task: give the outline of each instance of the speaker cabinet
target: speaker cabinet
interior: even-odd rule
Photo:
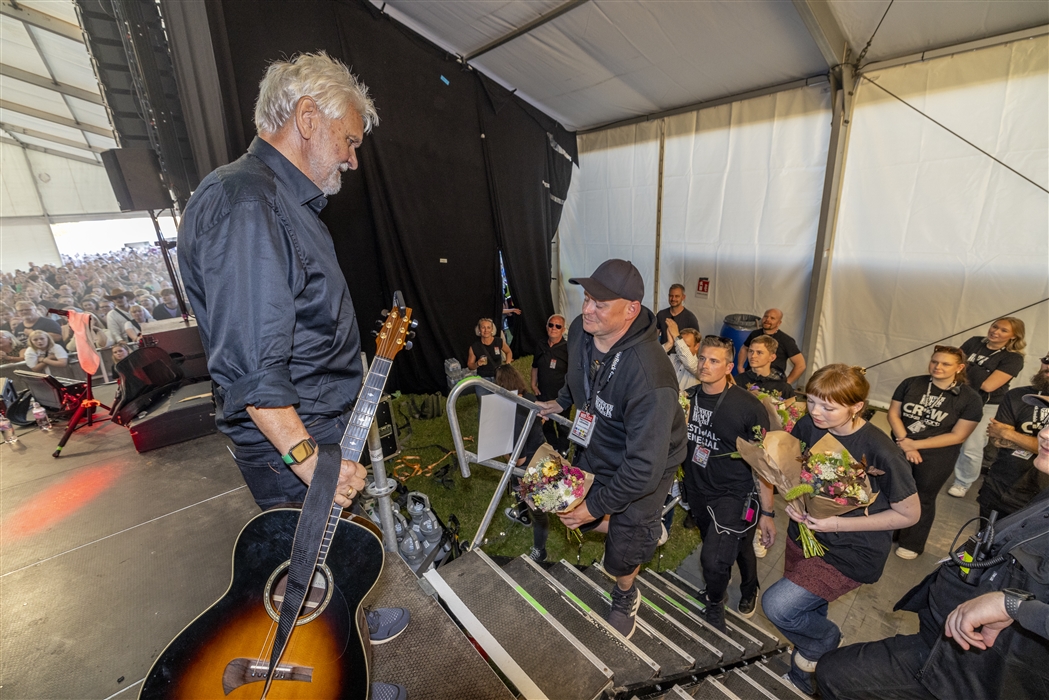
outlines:
[[[153,150],[144,148],[129,148],[127,149],[113,149],[102,152],[101,156],[121,211],[139,211],[168,209],[172,206],[170,195],[161,178],[159,162]]]

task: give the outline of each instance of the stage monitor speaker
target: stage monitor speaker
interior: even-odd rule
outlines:
[[[204,436],[216,432],[215,410],[210,383],[201,382],[184,386],[173,392],[161,403],[135,418],[128,425],[136,450],[140,453]]]
[[[127,148],[125,149],[112,149],[102,152],[101,156],[121,211],[139,211],[168,209],[172,206],[171,197],[161,178],[159,162],[154,150],[143,148]]]

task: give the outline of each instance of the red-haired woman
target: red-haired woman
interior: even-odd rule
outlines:
[[[838,626],[827,618],[828,603],[866,583],[878,582],[892,546],[892,531],[912,526],[920,517],[919,497],[906,459],[891,438],[862,418],[870,386],[860,368],[833,363],[816,371],[806,384],[808,415],[799,420],[792,434],[810,447],[830,432],[857,462],[862,459],[879,474],[869,476],[873,491],[880,495],[866,508],[857,509],[840,516],[819,519],[800,514],[789,504],[786,511],[792,520],[786,540],[784,576],[762,594],[762,607],[769,620],[795,645],[789,678],[800,689],[811,695],[814,691],[813,672],[820,657],[838,646],[842,637]],[[827,551],[823,557],[804,558],[799,544],[799,522],[805,522]]]
[[[921,515],[918,523],[899,532],[897,556],[904,559],[913,559],[922,554],[935,517],[936,498],[942,486],[951,475],[963,442],[972,434],[983,415],[983,402],[975,390],[966,383],[966,354],[959,348],[948,346],[936,346],[930,360],[928,374],[905,379],[897,388],[892,398],[888,415],[893,435],[908,461],[917,487],[921,508]]]

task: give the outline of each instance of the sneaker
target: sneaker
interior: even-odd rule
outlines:
[[[727,632],[724,615],[724,602],[719,602],[715,603],[705,599],[705,609],[704,616],[707,622],[716,629],[724,633]]]
[[[686,511],[686,515],[684,519],[683,524],[684,529],[694,529],[698,527],[693,518],[692,517],[691,513]]]
[[[749,619],[754,616],[756,611],[757,593],[756,591],[750,597],[741,597],[737,608],[739,615],[745,619]]]
[[[410,622],[410,612],[403,608],[377,608],[366,612],[366,616],[371,644],[376,645],[383,644],[394,639],[404,631]]]
[[[373,682],[370,687],[369,697],[373,700],[407,700],[407,691],[404,686],[379,682]]]
[[[789,685],[797,690],[799,694],[808,697],[814,696],[814,692],[812,688],[807,688],[799,681],[795,679],[791,672],[784,673],[782,677]],[[811,680],[807,683],[811,686]]]
[[[669,537],[669,533],[667,528],[665,524],[661,522],[661,534],[657,542],[657,546],[661,546],[665,544]]]
[[[947,492],[950,496],[958,498],[963,498],[967,495],[968,488],[958,484],[954,484],[949,488]]]
[[[527,505],[523,502],[519,502],[515,506],[506,508],[503,513],[513,521],[526,527],[531,527],[532,521]]]
[[[793,663],[800,670],[806,673],[814,673],[818,663],[805,658],[795,649],[793,657]]]
[[[542,563],[546,561],[547,553],[545,548],[538,548],[533,546],[528,554],[528,558],[537,563]]]
[[[756,558],[764,558],[767,554],[767,548],[762,544],[760,540],[760,536],[756,536],[753,541],[753,547],[755,554]]]
[[[609,624],[627,640],[634,634],[636,623],[636,617],[641,601],[640,592],[635,583],[628,592],[620,590],[618,586],[613,587],[611,594],[612,606],[606,619]]]
[[[896,549],[896,554],[899,558],[907,560],[912,560],[918,557],[919,553],[901,546]]]

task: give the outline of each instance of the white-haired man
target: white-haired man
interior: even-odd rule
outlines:
[[[341,63],[322,52],[271,63],[261,83],[254,117],[258,133],[244,156],[206,176],[188,203],[178,235],[179,261],[190,302],[195,311],[215,389],[217,426],[235,443],[235,460],[258,505],[264,509],[286,502],[302,502],[317,464],[317,444],[338,444],[345,428],[345,415],[361,388],[360,340],[352,302],[329,232],[318,216],[328,197],[340,191],[342,172],[357,169],[357,148],[379,118],[365,86]],[[369,626],[373,644],[390,640],[407,625],[407,612],[396,609],[369,612]],[[365,469],[359,463],[343,460],[334,499],[344,508],[364,486]]]

